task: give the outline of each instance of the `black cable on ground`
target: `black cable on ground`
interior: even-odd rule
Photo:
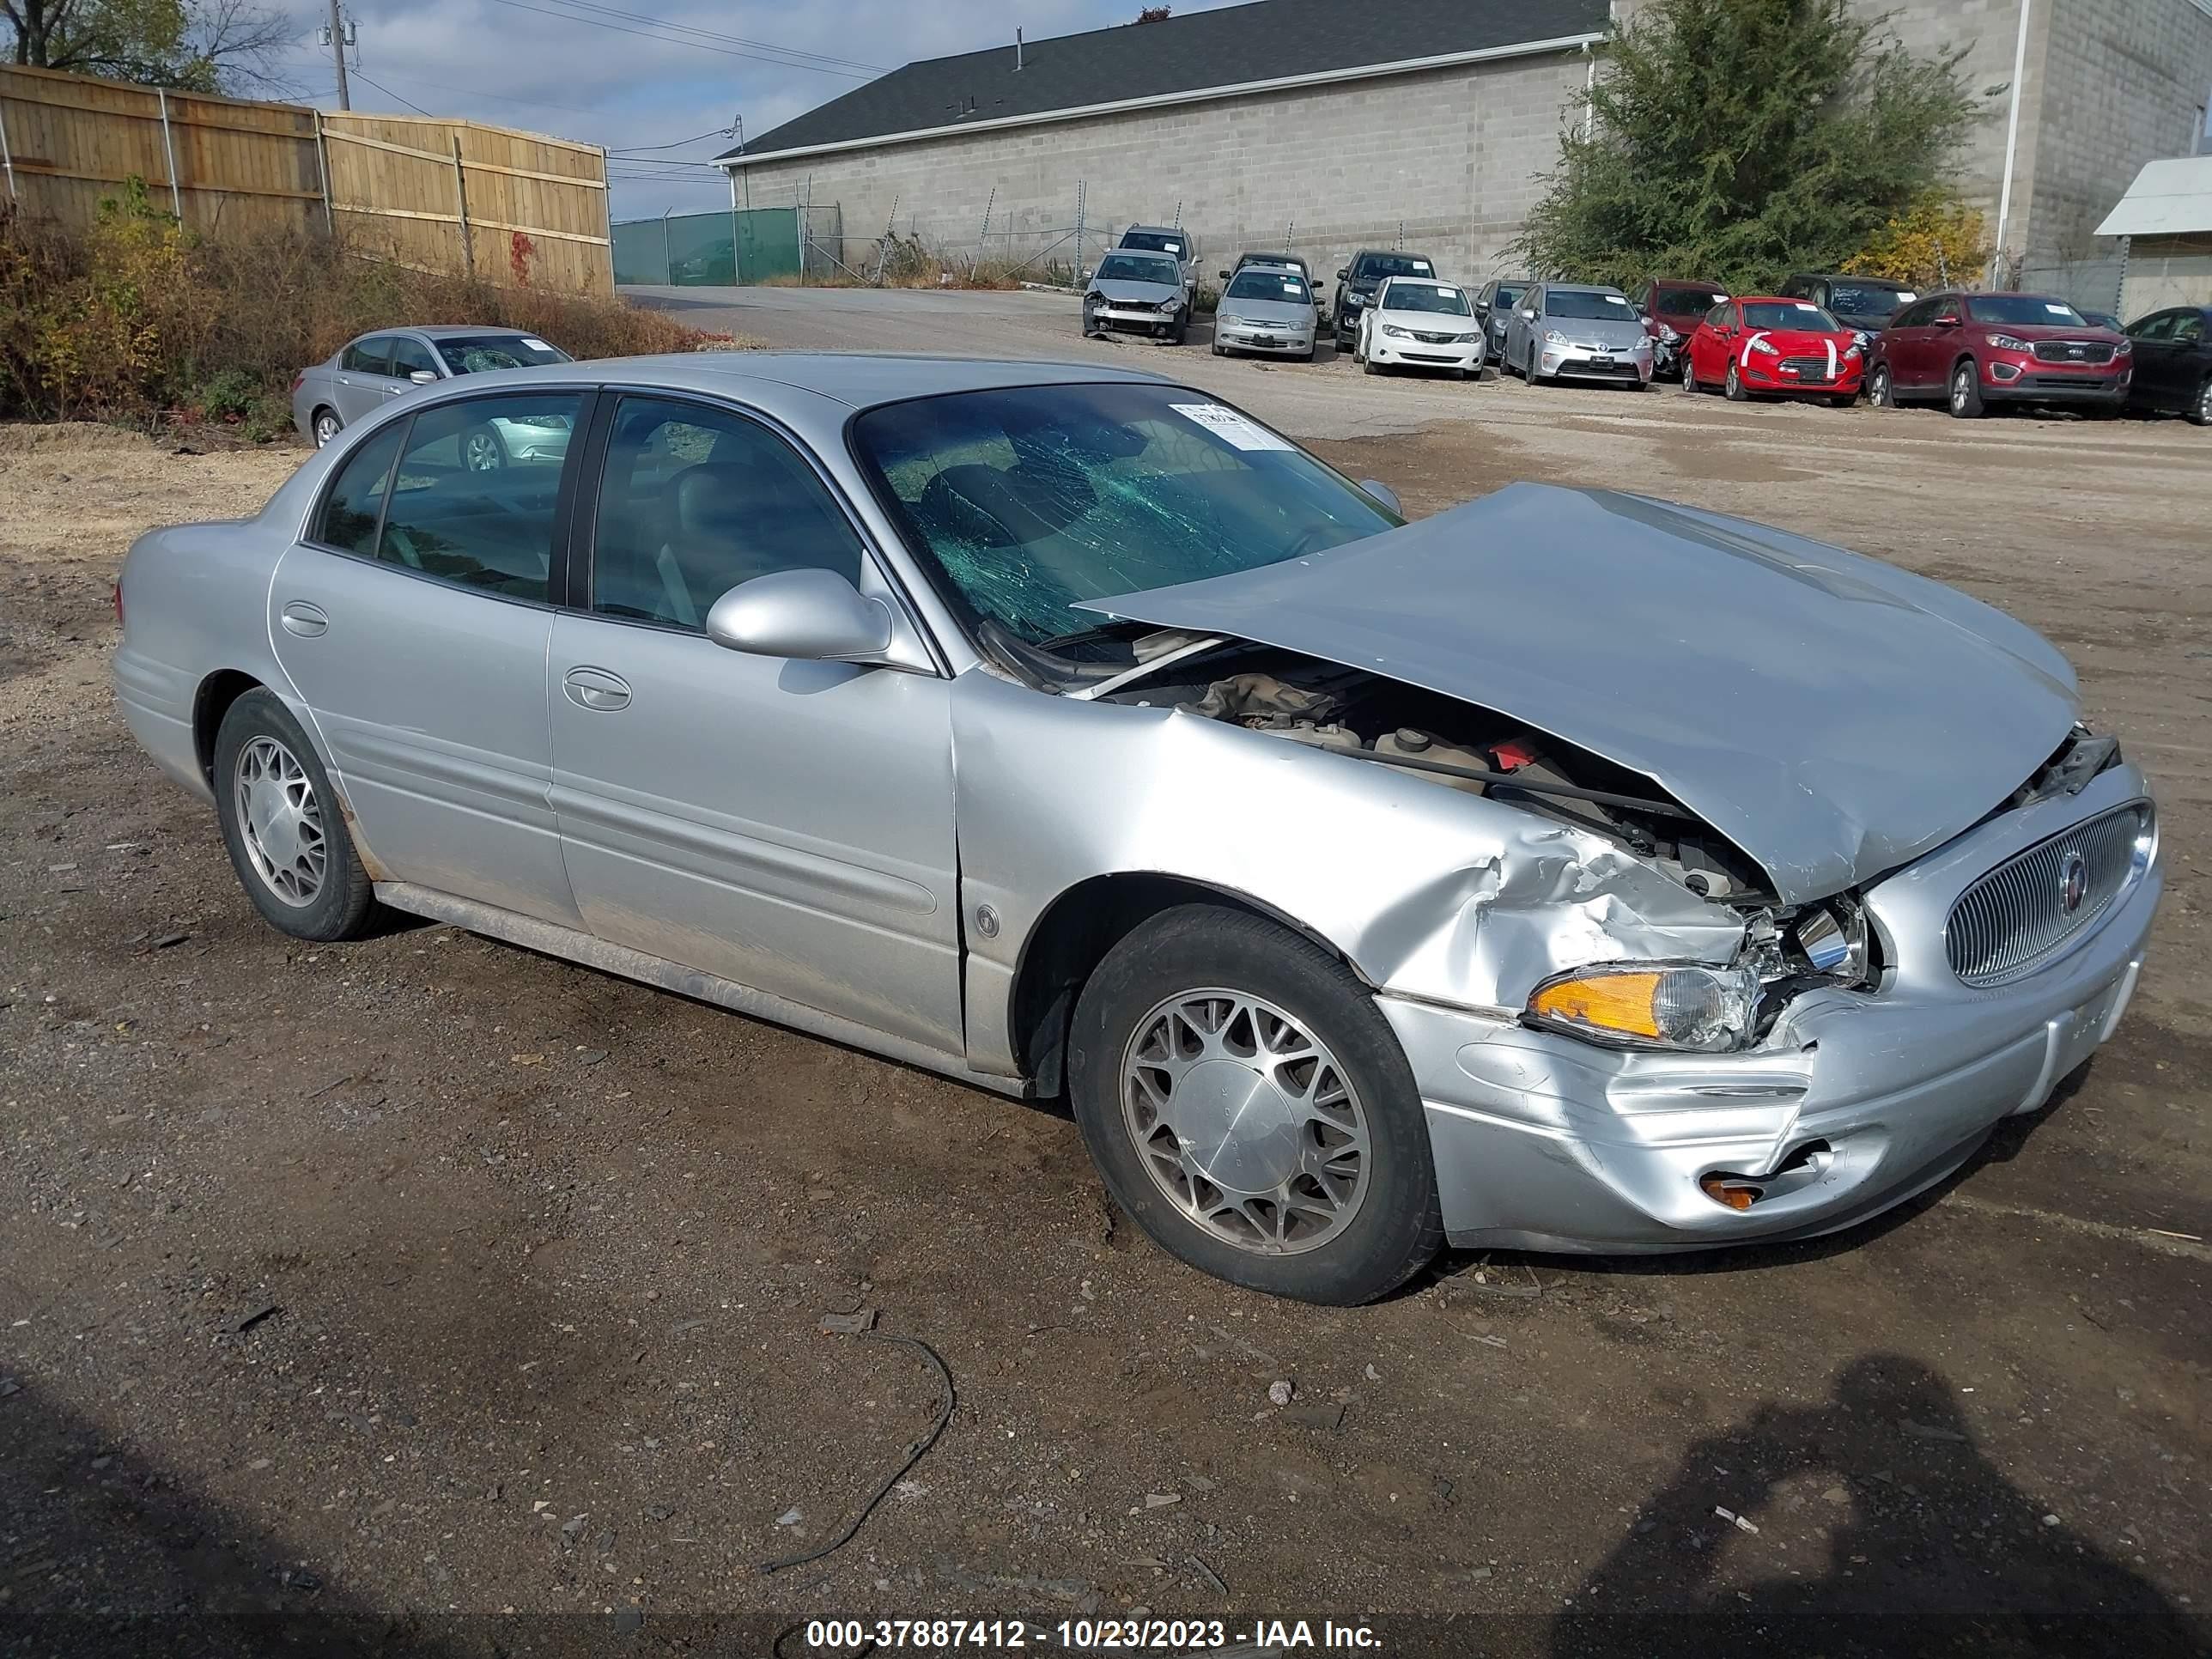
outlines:
[[[836,1536],[811,1552],[762,1563],[763,1574],[772,1574],[816,1561],[835,1553],[852,1540],[872,1512],[939,1437],[952,1414],[956,1397],[953,1379],[948,1365],[930,1345],[918,1338],[874,1333],[855,1333],[858,1340],[905,1346],[919,1351],[935,1366],[944,1382],[944,1397],[938,1414],[927,1431],[908,1445],[901,1459]]]

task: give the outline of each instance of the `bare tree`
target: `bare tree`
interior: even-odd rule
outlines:
[[[188,90],[277,90],[288,84],[280,66],[282,52],[293,37],[288,17],[246,0],[0,0],[0,18],[10,33],[11,56],[17,64],[75,71]]]

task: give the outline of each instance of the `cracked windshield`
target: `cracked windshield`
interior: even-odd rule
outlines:
[[[1055,649],[1112,629],[1097,614],[1073,609],[1079,602],[1224,574],[1333,548],[1391,528],[1400,521],[1356,487],[1244,415],[1186,388],[1112,384],[987,391],[926,398],[874,410],[854,424],[857,458],[886,489],[910,544],[941,572],[975,625],[988,622],[1030,645]]]

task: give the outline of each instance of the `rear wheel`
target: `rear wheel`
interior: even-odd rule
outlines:
[[[1950,414],[1958,418],[1974,418],[1984,414],[1984,406],[1979,389],[1976,366],[1972,359],[1961,362],[1954,367],[1951,378],[1948,401]]]
[[[1074,1016],[1070,1053],[1071,1097],[1085,1140],[1115,1200],[1165,1249],[1204,1271],[1252,1289],[1322,1304],[1352,1305],[1387,1293],[1425,1264],[1442,1243],[1442,1225],[1425,1115],[1405,1054],[1365,989],[1346,967],[1303,937],[1267,920],[1223,907],[1189,904],[1152,917],[1110,950],[1083,990]]]
[[[2196,399],[2189,410],[2187,418],[2193,423],[2201,427],[2212,426],[2212,377],[2208,377],[2197,390]]]
[[[343,429],[342,423],[334,411],[327,408],[319,408],[314,411],[311,422],[312,434],[318,448],[327,447]]]
[[[353,938],[368,930],[376,908],[368,876],[356,855],[338,798],[307,734],[279,699],[264,689],[241,695],[227,711],[218,732],[213,761],[218,821],[238,878],[266,921],[295,938],[327,942]]]

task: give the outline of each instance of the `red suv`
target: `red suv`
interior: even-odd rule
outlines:
[[[1954,417],[1980,416],[1989,404],[2002,402],[2079,405],[2098,414],[2117,412],[2126,402],[2133,368],[2132,343],[2119,331],[2092,324],[2069,303],[2054,297],[2026,294],[1951,292],[1927,297],[1899,312],[1876,339],[1868,377],[1869,400],[1887,408],[1913,400],[1944,398]]]

